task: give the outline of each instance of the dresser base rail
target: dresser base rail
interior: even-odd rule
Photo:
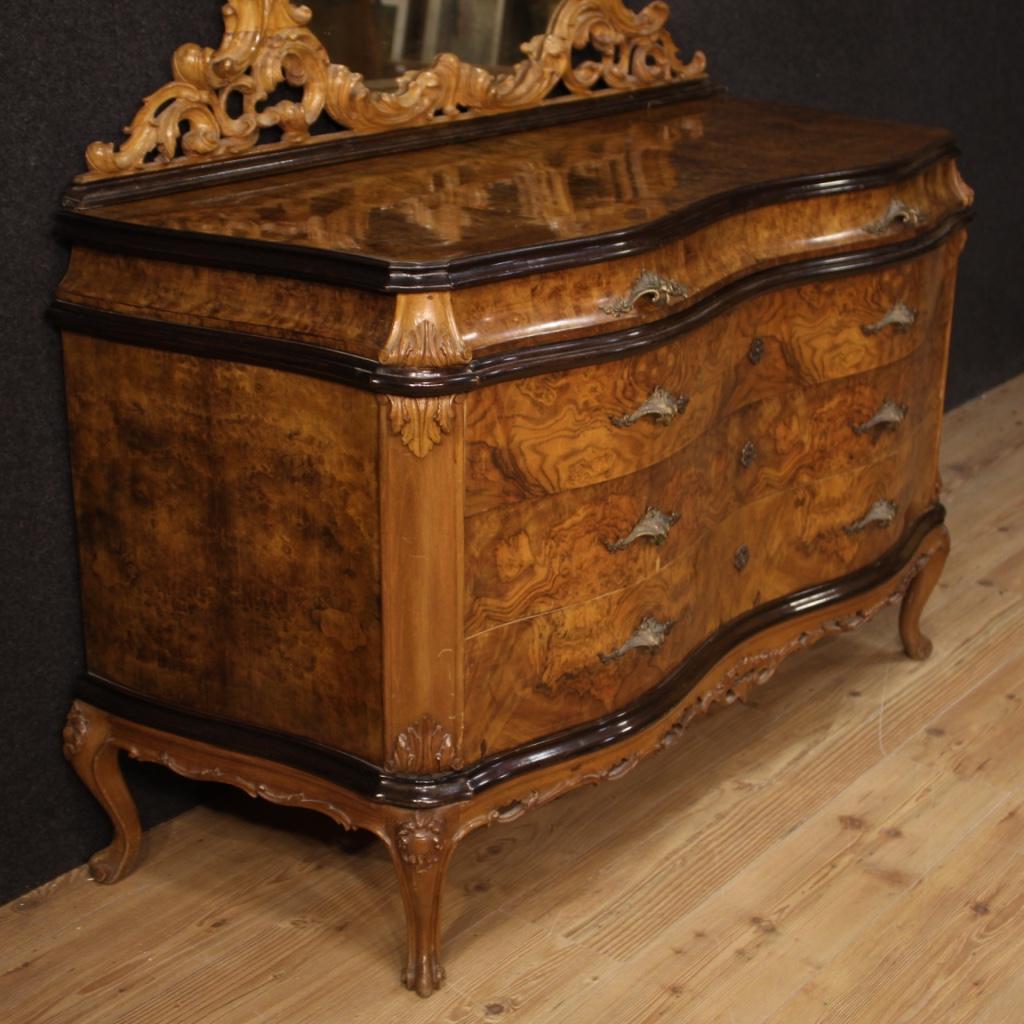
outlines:
[[[833,587],[833,598],[813,600],[807,591],[794,612],[737,641],[674,706],[642,728],[579,754],[500,781],[467,799],[421,808],[397,806],[297,767],[141,723],[79,699],[72,704],[63,733],[64,754],[112,820],[114,841],[89,861],[96,882],[114,884],[133,869],[143,840],[138,815],[121,773],[119,755],[160,764],[185,777],[233,785],[255,798],[321,812],[346,830],[366,830],[387,845],[399,879],[407,920],[407,955],[401,978],[407,987],[426,997],[441,986],[445,974],[439,960],[441,898],[447,866],[459,842],[476,829],[513,821],[579,787],[622,778],[647,757],[676,743],[694,719],[717,705],[746,700],[753,689],[769,681],[785,658],[825,637],[855,630],[888,606],[900,603],[900,631],[906,655],[920,660],[931,654],[931,645],[920,629],[920,615],[940,575],[949,550],[949,535],[939,516],[920,522],[907,539],[914,541],[895,571],[871,585],[854,590]]]

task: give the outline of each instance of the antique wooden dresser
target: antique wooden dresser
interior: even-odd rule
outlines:
[[[179,48],[171,81],[146,100],[121,147],[95,143],[60,215],[73,255],[53,309],[63,331],[88,668],[64,730],[64,753],[114,821],[114,843],[91,861],[97,881],[116,882],[135,864],[141,829],[118,767],[119,753],[327,815],[344,828],[374,832],[392,854],[409,921],[404,983],[425,996],[440,985],[439,920],[445,869],[460,840],[479,827],[510,821],[576,787],[620,778],[714,705],[743,699],[788,656],[899,601],[903,649],[915,659],[931,653],[918,621],[949,550],[936,467],[955,277],[972,200],[947,133],[735,99],[710,85],[701,53],[685,63],[667,33],[665,3],[632,14],[619,0],[561,0],[514,69],[493,73],[446,53],[379,89],[328,56],[308,10],[280,0],[232,0],[220,49]]]

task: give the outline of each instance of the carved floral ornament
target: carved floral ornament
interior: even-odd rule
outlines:
[[[359,133],[378,132],[481,114],[512,112],[541,104],[560,84],[574,97],[588,96],[598,87],[618,92],[697,79],[704,75],[707,61],[700,51],[685,64],[665,27],[669,12],[667,3],[657,0],[635,14],[620,0],[560,0],[546,31],[523,45],[525,59],[501,75],[461,61],[452,54],[439,54],[430,68],[401,75],[393,91],[373,91],[358,72],[330,62],[327,51],[309,27],[314,12],[285,0],[233,0],[223,7],[225,32],[217,50],[189,43],[176,50],[172,62],[173,79],[148,97],[125,131],[127,139],[119,148],[108,142],[93,142],[85,152],[89,171],[78,180],[91,180],[173,164],[191,163],[246,153],[256,147],[263,129],[280,129],[282,145],[310,143],[312,126],[323,114],[343,129]],[[301,99],[267,102],[283,83],[302,91]],[[589,48],[597,57],[575,60],[575,52]]]

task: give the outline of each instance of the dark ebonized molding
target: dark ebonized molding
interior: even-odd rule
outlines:
[[[560,732],[481,761],[462,771],[433,776],[395,774],[344,752],[296,738],[198,714],[138,695],[122,685],[90,674],[79,683],[76,695],[96,707],[137,723],[230,750],[275,761],[325,778],[378,802],[410,808],[433,807],[464,800],[508,779],[610,746],[649,727],[669,714],[730,651],[747,639],[780,624],[858,596],[897,576],[909,563],[927,533],[945,520],[945,509],[937,504],[916,522],[892,549],[871,565],[839,579],[797,592],[765,605],[726,624],[694,650],[679,667],[646,694],[622,710],[585,725]]]
[[[536,108],[503,114],[466,114],[463,119],[379,133],[336,132],[300,146],[265,147],[256,152],[204,163],[159,167],[118,177],[71,183],[63,195],[62,206],[68,210],[82,210],[161,195],[169,194],[374,157],[478,140],[490,137],[614,115],[689,100],[705,98],[726,91],[707,78],[621,93],[596,93],[584,97],[568,96]]]
[[[649,223],[583,239],[569,239],[440,262],[402,262],[286,244],[133,224],[79,212],[64,212],[58,215],[59,230],[74,244],[141,257],[304,279],[386,293],[441,291],[607,261],[648,252],[720,219],[758,207],[893,184],[915,176],[942,159],[958,155],[956,144],[952,140],[929,147],[908,159],[871,167],[780,180],[725,192]]]
[[[872,270],[925,254],[937,247],[972,218],[967,209],[950,216],[928,231],[891,245],[786,263],[747,275],[664,318],[627,329],[480,357],[463,366],[432,370],[395,368],[361,356],[306,343],[240,332],[198,327],[105,311],[59,299],[52,304],[51,313],[62,329],[129,345],[260,366],[329,380],[372,392],[417,397],[464,393],[505,381],[619,359],[659,347],[700,326],[743,301],[768,290],[830,277]]]

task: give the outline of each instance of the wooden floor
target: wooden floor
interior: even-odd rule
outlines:
[[[0,911],[0,1016],[4,1024],[392,1024],[494,1022],[749,1024],[1020,1024],[1024,1019],[1024,376],[948,417],[943,470],[955,550],[925,619],[937,649],[930,663],[914,664],[899,655],[894,611],[787,664],[752,706],[729,708],[693,729],[679,747],[648,762],[622,782],[572,795],[509,826],[475,834],[456,855],[446,901],[446,989],[426,1002],[397,986],[403,929],[399,895],[382,846],[348,855],[322,834],[231,811],[200,808],[150,833],[144,862],[134,875],[113,889],[95,886],[81,868]]]

